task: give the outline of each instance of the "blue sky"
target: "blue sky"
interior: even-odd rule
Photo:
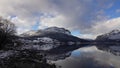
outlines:
[[[120,17],[120,11],[118,12],[116,11],[120,9],[120,0],[115,0],[115,1],[112,7],[108,9],[105,10],[105,14],[109,16],[111,17],[109,18],[113,18]]]
[[[36,22],[36,24],[32,26],[32,30],[38,30],[39,28],[39,22],[40,21]]]
[[[81,38],[95,38],[97,35],[105,33],[110,31],[114,29],[120,29],[120,8],[120,0],[33,0],[27,0],[23,1],[19,0],[10,0],[12,1],[6,0],[0,0],[0,16],[10,19],[14,24],[18,27],[17,30],[19,34],[25,32],[25,31],[42,29],[53,26],[62,27],[67,29],[71,31],[73,35],[77,36]]]

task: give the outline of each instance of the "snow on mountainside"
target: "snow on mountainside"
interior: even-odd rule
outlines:
[[[109,52],[115,55],[120,56],[120,30],[114,30],[110,32],[99,36],[95,39],[99,41],[98,43],[97,41],[97,48],[101,50]],[[100,42],[101,41],[103,42]]]
[[[21,40],[22,45],[16,49],[23,50],[27,50],[25,49],[30,50],[49,50],[54,48],[59,47],[60,43],[58,40],[47,37],[41,37],[41,38],[27,39],[19,39],[20,42]],[[43,43],[45,44],[42,44]]]
[[[70,35],[72,33],[68,30],[63,28],[54,27],[50,27],[43,30],[47,31],[54,32],[62,33]]]
[[[20,41],[25,45],[28,44],[26,45],[30,44],[28,45],[33,44],[38,44],[42,43],[49,44],[60,44],[60,42],[58,40],[47,37],[40,37],[42,38],[37,37],[39,38],[26,39],[17,39]]]
[[[42,30],[32,31],[34,32],[29,31],[27,34],[27,32],[22,34],[21,37],[22,35],[21,39],[27,41],[24,43],[29,43],[30,40],[32,43],[36,43],[34,42],[41,44],[41,42],[43,43],[47,43],[48,41],[49,39],[49,43],[51,39],[55,41],[51,41],[56,44],[62,43],[60,44],[67,44],[71,45],[75,44],[79,44],[83,42],[88,42],[88,40],[81,39],[77,37],[71,35],[71,32],[69,30],[62,28],[54,27],[50,27]],[[41,40],[46,40],[47,38],[47,42],[46,41],[44,42],[39,40],[43,39]],[[40,39],[38,39],[39,37]]]
[[[41,30],[36,31],[34,30],[29,31],[22,34],[20,35],[23,36],[35,36],[48,32],[52,32],[61,33],[69,35],[71,35],[71,32],[68,30],[63,28],[55,27],[51,27]]]
[[[120,30],[114,30],[110,32],[99,36],[98,35],[96,39],[99,40],[104,40],[108,39],[113,40],[120,40]]]

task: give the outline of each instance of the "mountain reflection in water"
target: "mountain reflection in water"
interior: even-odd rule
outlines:
[[[56,64],[58,68],[119,68],[120,66],[120,56],[116,56],[111,54],[110,53],[99,50],[94,46],[90,46],[92,47],[86,47],[80,48],[76,50],[75,49],[72,53],[71,51],[63,53],[64,54],[59,54],[59,51],[58,54],[51,54],[50,56],[50,54],[46,56],[48,58],[50,58],[48,59],[53,61],[51,62]]]

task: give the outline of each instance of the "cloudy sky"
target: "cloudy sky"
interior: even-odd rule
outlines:
[[[83,38],[95,38],[97,35],[108,32],[114,29],[120,29],[120,0],[23,0],[25,1],[19,0],[0,0],[0,16],[11,20],[17,26],[17,30],[19,34],[20,33],[30,30],[44,29],[45,28],[55,26],[59,27],[63,27],[70,30],[71,31],[73,35]]]

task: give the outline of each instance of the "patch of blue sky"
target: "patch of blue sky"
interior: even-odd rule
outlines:
[[[80,31],[76,30],[72,31],[71,30],[71,34],[75,36],[79,36],[80,35]]]
[[[35,24],[35,25],[32,26],[32,30],[38,30],[40,25],[40,22],[38,20]]]
[[[116,0],[115,2],[114,0],[113,6],[110,8],[105,10],[105,15],[109,16],[111,18],[109,19],[120,17],[120,12],[117,12],[118,9],[120,9],[120,0]]]

